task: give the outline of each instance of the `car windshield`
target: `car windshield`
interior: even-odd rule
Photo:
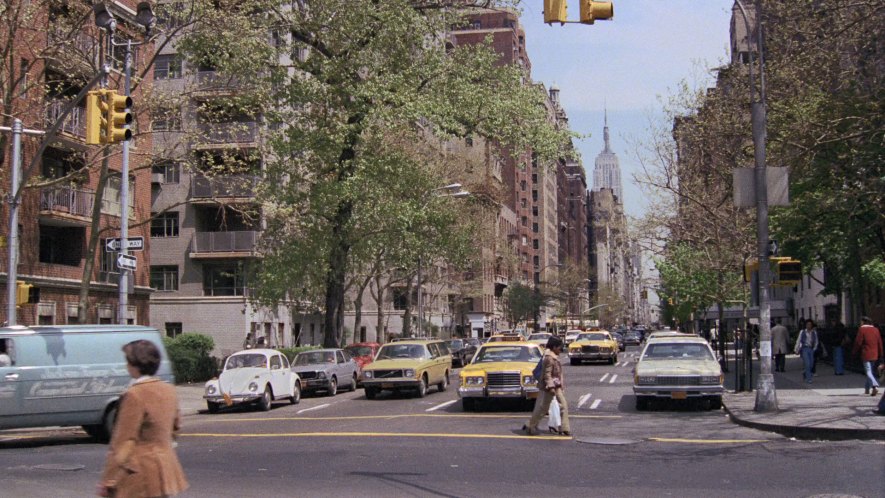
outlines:
[[[496,362],[503,361],[522,361],[527,362],[536,361],[541,358],[540,351],[534,347],[514,346],[490,346],[481,349],[472,363]]]
[[[390,344],[382,347],[378,354],[378,359],[423,359],[429,357],[425,346],[412,344]]]
[[[533,334],[529,336],[529,340],[544,340],[548,339],[552,335],[544,333],[542,334]]]
[[[641,360],[689,359],[694,360],[713,360],[709,348],[702,344],[690,343],[658,343],[658,344],[649,344]]]
[[[238,355],[234,355],[228,358],[225,366],[225,370],[250,367],[257,368],[267,368],[267,358],[261,354],[242,354]]]
[[[586,334],[580,334],[576,340],[583,341],[600,341],[607,340],[606,334],[600,333],[590,333]]]
[[[294,365],[299,366],[320,364],[327,363],[335,363],[335,353],[331,351],[316,351],[314,352],[304,352],[297,355],[294,362]]]
[[[462,348],[464,344],[462,340],[458,339],[459,340],[453,340],[449,341],[449,347],[452,349],[458,349]]]
[[[373,356],[373,349],[369,346],[350,346],[344,349],[353,357],[369,356]]]

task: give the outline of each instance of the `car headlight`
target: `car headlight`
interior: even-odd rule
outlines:
[[[636,383],[642,385],[652,385],[656,384],[656,380],[657,380],[655,376],[637,376],[636,379]]]
[[[484,378],[482,377],[471,376],[466,378],[466,383],[469,385],[482,385],[484,382]]]
[[[206,387],[206,394],[211,395],[215,394],[217,390],[215,386],[214,385],[210,385]]]
[[[718,385],[721,381],[721,376],[717,375],[705,375],[700,377],[700,383],[706,385]]]
[[[326,372],[322,371],[318,371],[320,372],[317,372],[317,378],[322,379],[326,378]]]
[[[405,370],[404,371],[404,377],[412,378],[415,377],[415,370],[413,369],[407,369]]]
[[[258,391],[258,387],[257,383],[253,382],[251,382],[248,386],[249,391],[254,392]]]
[[[363,375],[365,379],[372,379],[373,377],[373,372],[371,371],[363,371]]]
[[[533,376],[532,375],[528,375],[523,377],[523,384],[526,385],[536,384],[537,382]]]

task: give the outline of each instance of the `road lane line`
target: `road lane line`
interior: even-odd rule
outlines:
[[[457,402],[458,400],[456,399],[454,400],[448,401],[435,406],[426,410],[428,412],[436,411],[437,410],[451,405]]]
[[[609,375],[609,373],[604,374],[600,380],[600,382],[604,382]]]
[[[578,404],[577,407],[579,409],[581,408],[583,404],[585,404],[592,395],[591,393],[588,393],[579,398]]]
[[[617,374],[614,374],[610,379],[609,383],[612,384],[615,382],[618,376]]]
[[[596,399],[592,404],[590,407],[591,410],[594,410],[598,408],[602,401],[601,399]]]
[[[310,411],[322,409],[327,407],[331,405],[327,403],[326,404],[322,404],[314,407],[303,409],[296,412],[298,414],[299,414]]]
[[[344,437],[348,438],[357,437],[396,437],[451,438],[482,439],[518,439],[543,440],[572,441],[570,436],[552,436],[538,435],[534,436],[522,435],[465,434],[427,433],[401,433],[379,432],[306,432],[304,433],[179,433],[179,437],[226,438],[259,438],[282,437]]]
[[[658,442],[682,443],[691,444],[739,444],[754,443],[769,442],[769,440],[755,439],[747,439],[743,440],[735,439],[712,439],[708,440],[696,439],[670,438],[651,437],[647,440]]]
[[[423,417],[432,418],[442,418],[505,419],[525,419],[527,415],[462,414],[416,413],[412,414],[384,415],[346,416],[312,417],[280,417],[218,418],[206,419],[200,420],[200,423],[211,422],[246,422],[269,421],[318,421],[322,422],[335,421],[360,420],[369,420],[380,419],[387,420],[409,418],[419,418]],[[624,417],[620,415],[570,415],[570,418],[605,419],[616,419]]]

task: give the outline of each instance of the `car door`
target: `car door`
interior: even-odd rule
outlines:
[[[270,381],[274,395],[277,398],[288,396],[289,392],[289,388],[286,382],[285,373],[280,355],[276,354],[270,357]]]
[[[349,373],[347,364],[342,351],[336,351],[336,357],[335,374],[338,379],[339,386],[348,386],[351,378],[352,374]]]
[[[22,407],[21,402],[21,370],[20,366],[16,360],[16,351],[14,339],[10,338],[0,338],[0,341],[4,341],[5,349],[11,361],[11,365],[5,366],[0,366],[0,428],[13,426],[11,425],[21,414]]]
[[[342,354],[344,358],[344,362],[345,370],[351,378],[359,373],[357,365],[355,361],[347,351],[343,351]]]
[[[435,343],[430,343],[426,345],[431,357],[428,361],[429,366],[427,370],[428,374],[428,384],[431,385],[441,381],[442,373],[440,372],[441,364],[439,346]]]

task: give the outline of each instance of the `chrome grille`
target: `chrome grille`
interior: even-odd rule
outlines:
[[[317,377],[317,372],[315,371],[307,371],[303,372],[298,372],[299,377],[303,379],[312,379]]]
[[[373,373],[375,379],[382,378],[394,378],[403,377],[403,370],[375,370]]]
[[[701,384],[699,376],[658,376],[656,383],[657,385],[680,386],[696,386]]]
[[[520,378],[520,372],[489,372],[487,375],[488,383],[488,387],[492,388],[511,387],[521,387]]]
[[[582,352],[587,353],[592,353],[599,352],[600,349],[599,346],[589,345],[590,346],[584,345],[586,346],[582,346]]]

